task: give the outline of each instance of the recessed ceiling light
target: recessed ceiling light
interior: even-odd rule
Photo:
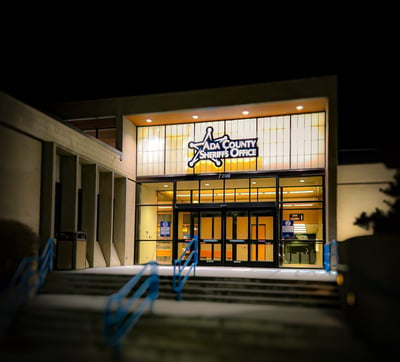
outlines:
[[[249,113],[249,111],[246,111],[246,110],[241,113],[244,115],[248,115]]]
[[[299,181],[300,183],[304,183],[306,181],[304,179],[300,179]]]
[[[302,110],[304,107],[301,105],[297,105],[299,106],[296,106],[297,111],[298,110]]]
[[[168,184],[164,184],[164,187],[167,188],[168,188]]]
[[[151,123],[152,121],[152,119],[146,119],[147,124],[148,123]]]
[[[198,119],[198,116],[197,115],[193,115],[192,118],[194,119]]]

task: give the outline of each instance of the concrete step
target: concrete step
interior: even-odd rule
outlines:
[[[295,304],[305,306],[333,308],[340,308],[338,287],[334,281],[285,280],[214,277],[205,277],[191,276],[187,281],[183,289],[182,297],[189,300],[205,300],[217,302],[242,303],[270,303]],[[116,292],[133,276],[131,275],[69,273],[51,272],[40,292],[44,294],[48,293],[98,295],[110,295]],[[159,298],[170,299],[176,299],[176,294],[172,289],[172,276],[159,276]]]
[[[192,362],[203,361],[282,361],[292,359],[299,361],[345,361],[356,360],[371,361],[369,352],[364,344],[353,335],[344,322],[341,312],[336,310],[327,310],[297,307],[271,306],[164,300],[156,300],[154,314],[146,312],[122,340],[122,361],[179,361]],[[63,295],[39,295],[22,309],[7,342],[0,351],[5,361],[29,361],[35,357],[45,361],[55,360],[60,361],[103,361],[112,359],[112,350],[104,344],[103,333],[103,308],[106,297],[86,295],[67,296]]]

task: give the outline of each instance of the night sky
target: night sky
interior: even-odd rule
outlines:
[[[388,70],[370,59],[370,49],[360,49],[357,44],[345,51],[338,51],[335,43],[331,48],[305,47],[302,51],[284,46],[276,47],[268,42],[271,52],[267,52],[261,47],[251,47],[246,43],[218,43],[218,39],[211,44],[192,38],[190,44],[171,42],[159,33],[161,40],[136,43],[114,43],[107,38],[85,36],[78,39],[74,33],[68,41],[58,38],[52,43],[39,41],[24,34],[23,38],[13,42],[10,50],[3,53],[0,75],[0,89],[13,96],[41,110],[45,110],[47,105],[55,102],[137,95],[250,84],[327,75],[338,76],[339,124],[339,149],[372,148],[387,142],[383,130],[393,138],[393,119],[386,114],[388,109],[383,96],[387,91]],[[377,123],[384,127],[376,129]],[[239,51],[244,46],[247,52]]]

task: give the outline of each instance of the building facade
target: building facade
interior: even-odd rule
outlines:
[[[43,241],[61,231],[84,231],[87,235],[87,267],[142,264],[154,259],[160,264],[171,265],[192,238],[199,240],[199,265],[323,268],[323,244],[346,235],[339,230],[345,224],[337,222],[338,199],[337,174],[337,78],[331,76],[242,86],[68,103],[54,105],[51,111],[59,120],[46,115],[5,94],[1,94],[1,153],[6,156],[1,163],[2,172],[8,176],[2,179],[1,218],[15,218],[31,226]]]

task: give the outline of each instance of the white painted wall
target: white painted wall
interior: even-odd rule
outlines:
[[[372,234],[373,230],[367,230],[353,224],[356,219],[362,212],[366,212],[368,215],[373,212],[378,208],[384,211],[388,210],[388,205],[384,203],[385,199],[391,202],[391,198],[379,190],[379,189],[388,187],[388,183],[394,180],[395,169],[389,169],[382,163],[376,163],[372,164],[364,164],[338,165],[337,184],[337,240],[342,241],[348,238],[356,236]]]

